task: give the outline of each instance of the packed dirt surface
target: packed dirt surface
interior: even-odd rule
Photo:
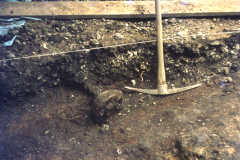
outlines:
[[[239,50],[240,38],[238,31],[240,23],[238,19],[224,18],[202,19],[179,19],[172,18],[163,20],[164,55],[167,83],[169,88],[179,87],[202,83],[198,88],[168,96],[156,96],[139,93],[127,90],[124,86],[149,89],[155,89],[157,83],[156,20],[137,21],[100,19],[86,20],[56,21],[27,21],[23,28],[10,30],[7,36],[1,37],[0,44],[10,39],[16,34],[18,35],[12,47],[0,47],[0,107],[1,111],[0,128],[0,159],[81,159],[85,160],[94,159],[117,159],[121,160],[140,159],[190,159],[239,159],[240,144],[239,137],[239,108],[240,85],[239,62],[240,54]],[[222,34],[208,34],[220,32],[235,32]]]

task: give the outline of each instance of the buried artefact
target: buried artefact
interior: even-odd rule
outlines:
[[[102,93],[94,100],[93,107],[92,112],[93,110],[94,117],[98,124],[103,122],[112,115],[118,111],[122,109],[121,105],[120,105],[123,99],[123,94],[121,91],[117,90],[107,90]]]

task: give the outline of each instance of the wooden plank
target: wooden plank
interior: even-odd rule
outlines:
[[[5,18],[25,16],[29,16],[39,18],[55,19],[98,18],[155,18],[155,1],[66,1],[51,1],[49,2],[0,2],[0,17]],[[206,0],[190,0],[186,1],[179,0],[175,1],[161,1],[162,9],[162,17],[184,17],[207,16],[240,16],[240,11],[239,7],[240,5],[240,0],[218,0],[214,1]]]

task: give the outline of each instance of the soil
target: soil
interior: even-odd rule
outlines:
[[[0,47],[0,101],[1,116],[0,123],[0,159],[105,159],[154,159],[239,159],[239,120],[239,95],[240,74],[238,70],[239,66],[239,53],[240,35],[236,31],[240,25],[238,19],[216,18],[210,19],[178,19],[172,18],[163,20],[164,52],[167,84],[169,88],[187,86],[199,83],[203,84],[198,88],[168,96],[156,96],[139,93],[127,90],[124,86],[134,86],[132,82],[137,81],[135,86],[155,90],[157,83],[156,25],[154,20],[119,20],[101,19],[58,21],[27,21],[23,28],[10,30],[7,36],[1,37],[1,43],[18,34],[14,44],[10,47]],[[100,97],[109,90],[113,90],[113,98],[109,95],[110,100],[103,100],[105,104],[99,105]],[[208,34],[220,32],[235,32],[226,34]]]

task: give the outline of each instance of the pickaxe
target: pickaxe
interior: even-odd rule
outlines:
[[[168,89],[166,82],[165,71],[164,62],[163,49],[162,30],[162,21],[161,10],[161,6],[160,4],[161,0],[155,0],[156,19],[157,25],[157,44],[158,62],[158,82],[157,89],[143,89],[128,87],[125,86],[125,88],[136,91],[149,94],[160,95],[166,95],[173,94],[187,90],[192,89],[201,85],[201,83],[190,86],[180,88]]]

